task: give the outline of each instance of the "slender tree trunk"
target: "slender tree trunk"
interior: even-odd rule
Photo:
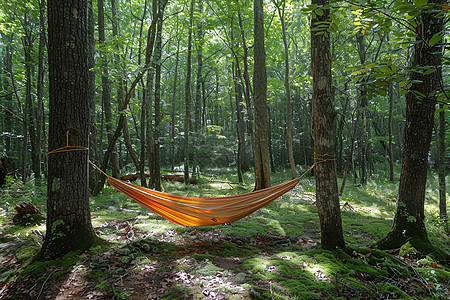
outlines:
[[[189,127],[190,119],[190,106],[191,96],[190,92],[191,78],[191,67],[192,45],[192,34],[193,16],[193,12],[195,0],[191,0],[190,5],[190,14],[188,39],[187,60],[187,65],[185,85],[185,108],[184,131],[184,182],[187,186],[189,183],[189,139],[190,125]]]
[[[45,153],[47,152],[42,151],[42,128],[43,114],[42,105],[43,101],[44,81],[44,60],[45,36],[45,10],[44,3],[40,0],[39,1],[39,12],[40,10],[39,19],[40,23],[39,32],[38,64],[38,71],[36,83],[36,104],[35,115],[36,127],[35,146],[37,151],[37,155],[35,158],[36,162],[35,163],[36,165],[35,176],[38,181],[41,179],[42,167],[42,152]]]
[[[138,168],[140,174],[141,186],[147,187],[147,181],[145,172],[146,156],[146,135],[147,113],[148,108],[147,105],[147,95],[146,91],[147,87],[144,84],[143,79],[141,79],[141,84],[143,88],[142,97],[142,105],[140,118],[140,164]],[[145,0],[144,5],[142,16],[140,20],[140,24],[138,54],[138,64],[141,65],[143,28],[148,6],[148,2],[149,1]],[[135,132],[138,132],[137,128]]]
[[[197,21],[197,35],[196,39],[197,51],[197,69],[196,90],[194,108],[195,113],[194,116],[195,121],[194,122],[194,131],[198,134],[201,122],[201,97],[202,99],[201,90],[202,75],[203,63],[203,56],[202,58],[203,50],[203,45],[204,41],[203,40],[204,36],[203,31],[203,25],[201,21]],[[201,18],[203,11],[203,0],[198,0],[197,5],[198,3],[198,10],[197,12],[201,20]]]
[[[331,86],[332,78],[331,70],[330,39],[326,31],[321,34],[313,30],[320,24],[329,20],[329,8],[326,9],[323,7],[329,4],[329,0],[312,0],[312,4],[316,4],[322,8],[323,15],[317,15],[312,20],[311,29],[311,56],[313,83],[313,98],[312,98],[314,121],[314,147],[316,163],[315,168],[316,194],[316,198],[321,229],[321,242],[323,248],[331,250],[337,247],[344,248],[345,244],[343,234],[339,200],[338,187],[334,160],[335,142],[335,121],[336,113],[334,109],[332,90]]]
[[[393,146],[393,96],[394,98],[392,84],[390,84],[389,87],[389,112],[388,127],[389,143],[388,147],[389,157],[389,180],[392,184],[394,181],[394,167]]]
[[[154,88],[154,80],[155,70],[153,65],[152,68],[148,71],[147,78],[145,94],[146,100],[146,142],[147,156],[149,168],[149,179],[148,186],[150,187],[154,186],[154,182],[155,172],[154,150],[155,148],[154,143],[155,141],[153,137],[154,131],[154,127],[153,122],[154,120],[153,115],[154,95],[155,97]]]
[[[6,35],[4,61],[5,86],[8,87],[8,90],[11,90],[12,85],[12,51],[13,33]],[[5,95],[5,105],[11,109],[13,102],[13,94],[12,92]],[[11,138],[7,137],[6,141],[5,149],[8,154],[13,148]],[[6,122],[5,131],[8,132],[12,132],[12,122]]]
[[[235,62],[232,63],[232,69],[234,88],[234,94],[236,106],[236,113],[237,119],[236,126],[238,141],[237,165],[238,179],[241,184],[243,181],[242,176],[242,172],[250,170],[248,164],[246,149],[245,133],[245,129],[244,112],[245,110],[243,102],[243,91],[242,76],[238,56],[233,48],[232,51],[234,54]],[[235,46],[234,33],[232,29],[231,38],[230,37],[232,48],[234,44]],[[232,17],[231,22],[231,28],[233,28],[233,23],[234,19]]]
[[[90,126],[89,147],[89,160],[97,164],[99,160],[97,149],[97,126],[96,122],[97,116],[96,111],[95,70],[94,71],[95,63],[95,19],[94,15],[93,2],[92,0],[88,0],[88,54],[89,76],[88,99],[89,97],[89,122]],[[93,168],[89,168],[89,189],[92,191],[95,187],[95,185],[98,179],[98,172]]]
[[[149,169],[149,174],[148,187],[155,187],[155,157],[154,153],[155,147],[154,143],[155,141],[153,137],[154,133],[153,124],[154,119],[153,116],[153,106],[155,94],[154,89],[155,63],[155,58],[156,57],[152,56],[152,60],[151,67],[147,74],[147,79],[144,92],[145,114],[146,125],[145,134],[147,157]],[[158,21],[159,23],[158,14],[158,0],[152,0],[152,13],[153,17],[156,21],[155,47],[154,52],[154,56],[158,52],[157,48],[158,38]]]
[[[120,74],[119,75],[116,81],[117,101],[120,107],[124,101],[124,92],[125,84],[124,79],[126,76],[125,71],[125,67],[120,55],[116,53],[114,57],[115,64],[118,69],[117,73]],[[128,130],[128,125],[126,121],[124,123],[124,139],[126,148],[135,166],[136,170],[140,170],[141,181],[143,186],[146,186],[145,174],[146,173],[139,169],[142,165],[139,160],[137,155],[132,146],[131,139]],[[117,11],[116,0],[111,0],[112,24],[112,34],[113,38],[119,37],[119,20]],[[116,48],[120,51],[120,44],[116,42],[115,44]],[[122,150],[122,144],[119,145]],[[118,159],[123,156],[119,155]]]
[[[177,89],[178,74],[179,56],[180,42],[181,36],[177,40],[177,47],[176,58],[174,74],[173,78],[174,78],[173,88],[172,101],[171,116],[170,139],[171,143],[170,146],[171,168],[173,170],[175,166],[175,112]],[[177,28],[176,32],[178,33],[178,15],[177,18]]]
[[[347,117],[347,108],[350,102],[348,97],[346,97],[345,105],[344,103],[343,105],[343,109],[339,119],[337,132],[338,146],[338,154],[336,159],[337,171],[338,173],[342,173],[342,163],[343,143],[343,133],[345,120]]]
[[[160,110],[161,106],[161,63],[162,41],[162,36],[163,16],[165,7],[167,3],[167,0],[159,0],[158,7],[158,15],[156,39],[155,44],[154,57],[155,77],[155,94],[154,99],[155,109],[154,120],[153,143],[152,141],[153,148],[152,152],[153,156],[153,164],[151,174],[153,175],[150,179],[150,188],[152,188],[161,191],[160,157],[159,144],[160,128],[161,114]]]
[[[101,77],[102,81],[102,100],[104,108],[107,135],[108,139],[108,143],[111,143],[113,134],[113,126],[112,124],[113,120],[112,116],[111,95],[111,91],[109,79],[108,62],[106,56],[106,51],[107,50],[103,49],[105,41],[105,31],[104,8],[104,4],[103,0],[97,0],[98,12],[98,22],[99,40],[101,48],[101,67],[102,73]],[[120,171],[117,152],[116,148],[114,145],[111,155],[111,161],[112,173],[113,177],[118,178],[120,177]]]
[[[208,80],[205,75],[202,79],[201,86],[202,84],[202,119],[202,129],[204,129],[207,124],[206,120],[207,118],[207,99],[209,95],[206,94],[206,87],[205,82]]]
[[[88,0],[48,0],[48,46],[50,111],[49,120],[49,149],[54,150],[66,145],[66,132],[69,131],[69,145],[88,147],[89,143],[89,71],[87,51],[88,41],[87,11],[88,7]],[[39,256],[44,259],[50,259],[61,256],[73,250],[90,248],[97,240],[92,226],[89,203],[88,178],[88,151],[72,151],[50,154],[49,159],[47,215],[47,227],[44,241]]]
[[[450,233],[448,221],[447,209],[446,200],[446,180],[445,172],[446,168],[445,157],[445,139],[446,125],[444,105],[440,104],[439,121],[439,131],[438,150],[439,170],[438,168],[439,184],[439,205],[440,217],[445,232]]]
[[[122,133],[125,116],[125,110],[129,103],[137,85],[142,79],[149,67],[150,61],[152,55],[155,38],[156,28],[156,18],[154,18],[148,30],[147,37],[147,42],[146,57],[144,67],[142,70],[140,70],[137,76],[132,83],[125,97],[124,101],[119,108],[120,114],[116,129],[112,137],[111,142],[109,142],[108,147],[102,159],[102,162],[100,168],[105,171],[109,160],[110,156],[113,149],[117,140]],[[97,196],[103,188],[106,178],[102,173],[92,194]]]
[[[342,181],[339,195],[342,195],[345,187],[346,180],[349,164],[353,161],[354,143],[356,135],[356,132],[360,115],[359,106],[357,108],[357,115],[356,119],[353,123],[352,127],[353,127],[350,143],[350,148],[349,152],[347,156],[345,167],[343,173],[343,177]]]
[[[268,144],[269,153],[270,169],[272,172],[276,172],[273,154],[272,137],[271,139],[272,129],[271,122],[269,122],[268,127],[268,136],[269,146]],[[271,120],[271,110],[269,106],[268,109],[268,119]]]
[[[32,58],[31,54],[32,48],[32,34],[31,30],[28,26],[28,9],[25,8],[23,24],[24,36],[22,37],[25,62],[25,75],[26,79],[25,90],[25,103],[23,129],[24,138],[23,136],[22,160],[22,179],[25,184],[28,178],[27,158],[28,146],[28,141],[30,141],[32,161],[31,168],[36,173],[36,161],[37,151],[35,143],[35,133],[33,112],[32,91]],[[40,170],[38,172],[40,175]]]
[[[254,158],[254,145],[253,122],[253,118],[252,101],[251,103],[252,96],[252,92],[250,79],[248,69],[249,64],[248,61],[248,48],[246,42],[245,33],[243,24],[242,19],[242,15],[240,9],[239,0],[236,0],[238,7],[238,17],[239,23],[240,33],[242,40],[242,47],[244,52],[243,59],[243,74],[245,85],[245,90],[244,95],[246,103],[246,117],[245,117],[247,124],[247,133],[250,139],[251,145],[251,152]]]
[[[437,33],[441,33],[443,29],[443,22],[441,17],[436,17],[434,13],[425,12],[416,17],[417,27],[417,35],[411,64],[412,68],[432,66],[437,71],[424,76],[421,72],[410,72],[410,79],[413,80],[410,90],[406,95],[406,117],[405,138],[402,171],[400,177],[399,187],[396,210],[392,229],[384,239],[377,243],[378,247],[382,249],[389,249],[398,248],[408,241],[418,250],[427,253],[434,250],[429,241],[424,221],[425,217],[424,206],[428,164],[427,160],[431,141],[436,102],[435,95],[439,87],[442,65],[441,61],[442,49],[440,45],[429,46],[429,40]],[[443,0],[435,0],[428,3],[443,4]],[[416,90],[423,96],[418,96]]]
[[[233,75],[234,87],[235,93],[234,93],[236,104],[236,116],[237,120],[236,125],[238,141],[237,165],[238,179],[239,183],[243,183],[242,171],[242,161],[246,159],[242,158],[245,154],[245,149],[244,145],[245,141],[244,132],[244,126],[242,112],[243,108],[242,101],[242,86],[237,79],[235,63],[233,61]]]
[[[360,146],[358,149],[360,153],[360,175],[361,179],[360,180],[361,184],[365,185],[367,182],[367,165],[366,167],[367,159],[367,146],[368,142],[367,133],[367,119],[366,114],[367,98],[366,94],[367,94],[364,90],[360,90],[360,100],[361,104],[360,105],[362,117],[362,133],[361,137]],[[356,34],[356,38],[360,60],[361,65],[364,65],[366,61],[366,45],[364,37],[365,36],[361,33]]]
[[[254,97],[255,119],[255,137],[254,154],[255,176],[255,190],[258,190],[270,187],[269,151],[268,131],[267,100],[267,85],[266,62],[266,57],[264,41],[263,0],[254,0],[254,70],[253,83]]]
[[[36,178],[40,178],[40,161],[38,161],[40,156],[40,149],[36,147],[36,134],[34,113],[34,109],[32,97],[32,64],[33,64],[31,52],[32,50],[32,41],[31,32],[27,32],[28,30],[25,31],[26,36],[24,38],[25,43],[24,47],[25,53],[26,92],[26,101],[27,123],[27,127],[29,135],[29,139],[31,147],[31,162],[32,160],[31,168],[35,174]]]
[[[25,104],[23,112],[23,122],[22,126],[23,132],[22,155],[22,164],[21,168],[22,172],[22,179],[23,183],[26,183],[28,178],[27,173],[28,173],[27,166],[27,161],[28,141],[28,110],[29,110],[27,101],[25,101]]]
[[[292,112],[291,103],[290,78],[289,53],[289,51],[286,34],[285,15],[285,2],[283,2],[283,7],[281,8],[277,5],[278,14],[281,22],[285,59],[285,76],[284,83],[286,91],[287,121],[287,134],[288,154],[291,171],[291,175],[292,179],[296,178],[296,173],[294,156],[293,151],[292,125]]]

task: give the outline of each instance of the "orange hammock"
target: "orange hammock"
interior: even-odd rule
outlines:
[[[303,176],[313,168],[318,163],[334,160],[333,156],[327,154],[321,155],[315,153],[314,164],[298,178],[289,181],[272,187],[240,195],[224,197],[208,198],[197,198],[178,196],[157,191],[133,185],[109,176],[93,163],[89,161],[90,164],[106,176],[111,185],[137,202],[166,219],[176,224],[186,226],[207,226],[233,222],[247,216],[266,205],[275,200],[295,187]],[[90,150],[85,147],[69,145],[69,129],[66,133],[66,146],[50,151],[49,154],[71,151],[85,151]]]
[[[176,224],[186,226],[204,226],[215,225],[234,222],[252,213],[273,201],[296,186],[300,179],[298,178],[272,187],[240,195],[224,197],[210,198],[195,198],[179,196],[165,193],[137,186],[108,176],[108,181],[111,185],[137,202],[166,219]]]

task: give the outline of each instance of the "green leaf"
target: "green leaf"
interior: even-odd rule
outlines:
[[[408,216],[407,218],[407,222],[412,223],[417,221],[417,219],[413,216]]]
[[[431,46],[432,46],[439,42],[441,39],[440,33],[436,33],[436,35],[435,33],[431,39],[430,39],[428,43],[430,47]]]
[[[413,0],[414,5],[417,7],[421,7],[427,4],[428,2],[428,0]]]
[[[436,115],[440,113],[442,111],[448,110],[448,106],[447,108],[443,107],[438,109],[435,111],[435,113]]]
[[[434,68],[430,68],[426,70],[423,74],[424,75],[428,75],[436,71],[436,69]]]
[[[322,16],[324,14],[323,10],[319,8],[320,9],[318,9],[314,11],[318,16]]]

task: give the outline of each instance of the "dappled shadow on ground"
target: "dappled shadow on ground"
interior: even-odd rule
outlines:
[[[1,299],[112,299],[191,299],[311,299],[342,297],[374,299],[383,298],[449,296],[444,292],[448,285],[448,273],[439,268],[414,268],[413,261],[402,260],[379,251],[366,248],[353,248],[346,251],[328,251],[320,250],[317,232],[295,236],[263,234],[238,235],[224,232],[231,226],[222,226],[215,228],[189,228],[169,229],[154,236],[136,226],[136,218],[119,221],[115,220],[96,227],[97,233],[109,239],[111,243],[108,247],[96,247],[85,253],[72,253],[60,260],[43,263],[28,260],[25,251],[30,245],[36,247],[42,237],[35,232],[29,232],[35,238],[23,239],[16,238],[2,244],[3,255],[1,262]],[[240,226],[253,220],[248,219],[232,226]],[[8,265],[10,274],[6,274]]]

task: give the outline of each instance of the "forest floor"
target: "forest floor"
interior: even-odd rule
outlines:
[[[397,187],[374,175],[366,187],[349,185],[341,198],[343,226],[348,249],[331,251],[321,249],[318,217],[314,197],[314,179],[304,179],[294,190],[248,217],[231,224],[197,228],[174,225],[145,209],[110,187],[105,188],[101,195],[91,198],[92,222],[97,235],[108,242],[84,252],[73,252],[60,259],[44,262],[35,261],[33,257],[40,248],[45,232],[45,224],[13,225],[12,220],[14,205],[29,200],[40,209],[45,210],[45,185],[12,183],[1,191],[0,214],[0,299],[353,299],[450,299],[450,262],[436,262],[431,255],[421,254],[407,244],[396,251],[386,252],[370,248],[373,243],[386,235],[392,224]],[[188,187],[176,182],[164,182],[165,192],[182,195],[208,197],[240,194],[252,190],[250,173],[247,178],[249,185],[238,185],[230,170],[209,170],[199,178],[199,184]],[[427,229],[432,243],[445,251],[450,252],[450,240],[442,230],[437,218],[437,184],[431,175],[426,197]],[[288,171],[272,175],[273,184],[288,180]]]

